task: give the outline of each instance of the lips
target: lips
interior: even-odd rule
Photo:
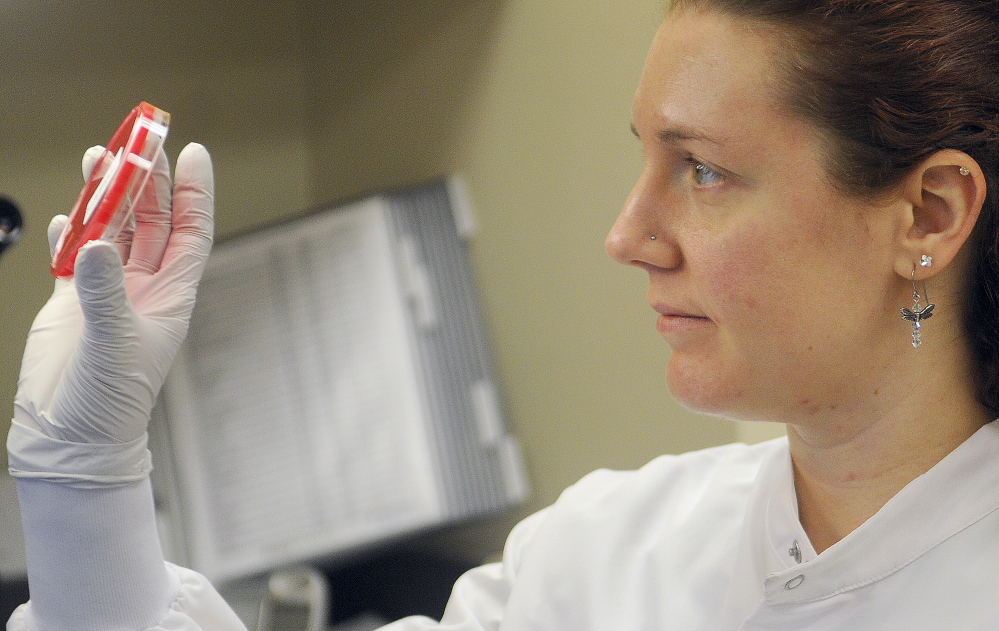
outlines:
[[[662,316],[688,318],[706,318],[689,310],[678,308],[662,303],[659,303],[651,305],[654,310]]]
[[[652,307],[659,315],[656,327],[658,332],[668,341],[686,333],[694,332],[711,324],[711,320],[705,316],[696,313],[692,311],[663,304],[656,304]]]

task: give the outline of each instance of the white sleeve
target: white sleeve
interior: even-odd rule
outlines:
[[[422,631],[426,630],[469,631],[485,631],[498,629],[504,617],[508,600],[524,555],[529,549],[535,533],[549,510],[545,509],[521,521],[512,531],[506,542],[502,562],[484,565],[468,571],[456,581],[440,623],[426,617],[408,617],[385,626],[381,631]]]
[[[8,622],[7,631],[66,631],[119,629],[125,631],[246,631],[244,626],[203,575],[165,563],[161,552],[148,478],[117,486],[81,488],[47,480],[21,477],[15,480],[22,514],[31,600],[17,609]]]
[[[166,610],[160,621],[142,631],[246,631],[246,628],[205,577],[194,571],[167,563],[165,567],[168,573],[172,574],[172,582],[178,587],[176,597]],[[13,614],[7,624],[7,631],[48,631],[33,617],[30,602],[19,607]]]

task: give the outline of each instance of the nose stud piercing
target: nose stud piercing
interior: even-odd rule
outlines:
[[[911,280],[913,291],[912,297],[913,303],[911,310],[904,307],[900,309],[902,319],[912,323],[912,346],[918,349],[921,345],[921,321],[928,319],[933,315],[934,304],[929,303],[925,279],[922,281],[923,289],[923,293],[921,298],[914,279],[915,265],[913,265]],[[919,264],[923,267],[929,267],[932,263],[932,257],[927,255],[922,255]],[[927,307],[922,307],[921,299],[926,299]]]
[[[657,238],[655,234],[651,234],[653,235],[650,235],[650,240],[655,241]]]

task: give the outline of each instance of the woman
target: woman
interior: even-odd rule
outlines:
[[[988,596],[999,574],[999,445],[996,335],[992,332],[999,310],[996,177],[999,172],[999,5],[989,0],[677,0],[656,36],[635,98],[633,128],[645,152],[645,169],[606,242],[612,257],[649,273],[649,304],[659,313],[658,330],[672,348],[667,379],[673,395],[694,409],[735,418],[786,422],[789,438],[751,447],[729,446],[654,461],[637,472],[592,474],[566,491],[557,503],[515,527],[501,563],[476,569],[458,580],[440,629],[571,629],[982,629],[999,627],[999,606]],[[77,358],[51,356],[73,338],[75,298],[71,284],[59,288],[29,338],[9,447],[24,512],[32,601],[16,613],[8,628],[230,629],[240,626],[200,575],[162,564],[151,515],[143,434],[152,400],[184,330],[210,234],[210,163],[197,146],[178,159],[171,236],[139,223],[123,275],[112,245],[91,244],[79,259],[76,286],[87,326]],[[390,629],[436,628],[437,622],[414,618],[391,624]]]

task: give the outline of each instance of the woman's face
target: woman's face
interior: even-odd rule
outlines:
[[[895,212],[839,193],[825,175],[821,140],[813,126],[783,111],[774,81],[773,47],[780,39],[714,12],[682,11],[668,18],[655,38],[633,103],[634,128],[644,150],[644,169],[607,240],[607,251],[618,261],[645,269],[649,275],[648,303],[660,314],[656,329],[672,348],[666,379],[674,396],[690,408],[731,417],[805,423],[819,416],[869,404],[880,388],[879,380],[910,340],[897,308],[906,306],[904,285],[892,269]]]

